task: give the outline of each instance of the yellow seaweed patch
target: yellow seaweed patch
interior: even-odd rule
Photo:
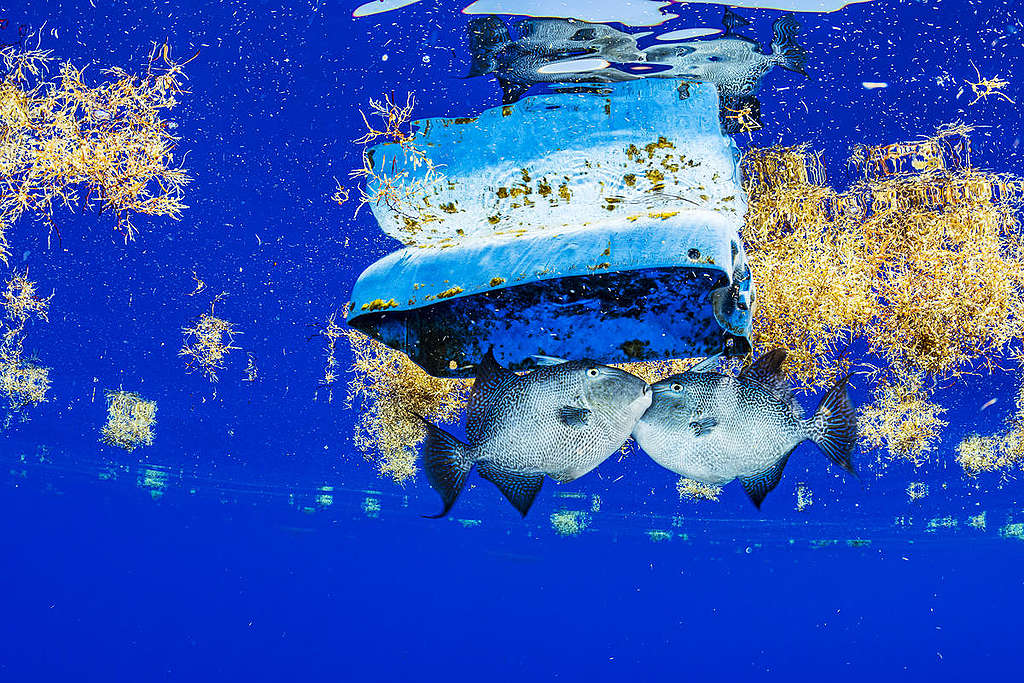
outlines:
[[[924,373],[931,378],[959,377],[976,361],[986,362],[1024,331],[1019,313],[1024,305],[1024,244],[1010,200],[990,188],[1008,183],[1003,177],[974,170],[919,173],[863,180],[842,194],[813,181],[824,179],[824,168],[804,147],[776,148],[752,151],[742,162],[750,203],[744,233],[751,270],[758,275],[759,308],[754,321],[754,339],[760,349],[784,346],[792,350],[788,367],[806,388],[827,386],[843,365],[834,361],[837,343],[862,338],[893,375]]]
[[[470,384],[468,380],[441,379],[429,375],[402,354],[352,329],[344,329],[343,333],[350,346],[354,360],[348,390],[348,408],[357,402],[362,409],[353,437],[354,446],[368,459],[375,463],[380,474],[401,484],[416,473],[416,447],[425,434],[415,415],[420,415],[435,423],[454,422],[465,404]]]
[[[344,334],[344,330],[337,322],[338,311],[333,311],[318,333],[325,338],[325,369],[318,388],[328,389],[328,402],[332,402],[334,386],[339,379],[338,372],[338,365],[336,355],[336,348],[337,340]],[[410,305],[415,301],[411,298]]]
[[[152,445],[154,440],[153,425],[155,424],[156,402],[144,400],[138,393],[119,390],[106,392],[107,420],[101,430],[100,442],[119,447],[130,452],[140,446]]]
[[[1000,471],[1007,477],[1009,469],[1024,468],[1024,386],[1018,392],[1015,412],[1008,418],[1005,428],[996,434],[988,436],[971,435],[961,441],[957,449],[957,460],[967,474],[974,477],[983,472]]]
[[[179,218],[183,209],[184,186],[191,180],[174,153],[179,140],[169,132],[176,126],[165,118],[166,111],[177,105],[176,95],[186,92],[182,86],[185,62],[173,62],[166,45],[152,50],[144,76],[138,78],[117,67],[104,71],[105,81],[95,86],[86,83],[84,71],[67,62],[60,64],[57,78],[46,77],[54,60],[49,51],[10,47],[0,50],[0,260],[6,261],[9,249],[4,232],[25,213],[55,229],[53,214],[56,206],[93,208],[110,213],[127,240],[134,237],[136,229],[130,218],[136,214]]]
[[[387,310],[387,309],[400,306],[393,298],[386,301],[382,299],[375,299],[367,303],[362,304],[361,309],[363,311],[372,311]]]
[[[896,382],[891,382],[891,378],[882,379],[875,389],[872,403],[862,408],[859,419],[859,429],[862,439],[869,445],[876,448],[885,447],[892,455],[919,465],[926,461],[928,453],[938,441],[942,431],[949,423],[937,417],[947,410],[929,399],[920,376],[910,376]]]
[[[37,404],[45,400],[50,388],[49,369],[38,364],[35,360],[24,358],[24,328],[30,318],[47,321],[49,303],[52,297],[42,297],[37,294],[35,283],[27,279],[27,272],[11,274],[0,297],[0,303],[4,310],[4,319],[0,326],[0,392],[6,397],[10,410],[19,410],[30,404]]]
[[[239,333],[235,328],[233,323],[213,315],[213,305],[210,313],[202,313],[191,325],[182,328],[183,345],[178,354],[186,359],[186,367],[189,372],[200,371],[212,382],[218,382],[217,372],[224,369],[224,360],[231,351],[240,348],[233,345],[233,336]]]
[[[465,290],[458,286],[454,286],[450,288],[441,292],[436,295],[438,299],[450,298],[459,294]]]
[[[413,235],[420,231],[421,224],[439,220],[439,216],[430,210],[429,198],[423,196],[425,188],[444,180],[425,150],[417,145],[411,121],[416,98],[408,93],[404,105],[399,105],[391,95],[380,100],[369,99],[370,117],[360,111],[367,131],[356,143],[366,146],[381,140],[398,145],[405,164],[399,169],[395,158],[389,158],[384,152],[374,155],[374,150],[363,149],[363,167],[350,172],[350,177],[364,180],[364,185],[360,187],[360,199],[356,214],[365,205],[382,203],[402,217],[406,233]],[[422,166],[425,170],[421,176],[413,178],[405,163],[416,169]]]

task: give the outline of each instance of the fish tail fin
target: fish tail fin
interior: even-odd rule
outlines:
[[[847,390],[847,378],[843,378],[823,397],[816,412],[807,422],[809,436],[833,462],[855,476],[859,476],[852,462],[852,455],[857,439],[857,419],[856,410],[849,397]]]
[[[464,487],[466,478],[473,465],[473,460],[469,457],[468,446],[457,439],[447,432],[417,415],[427,434],[423,449],[424,466],[429,483],[441,496],[444,506],[442,512],[436,515],[423,515],[428,518],[442,518],[448,513]]]
[[[497,47],[510,41],[508,29],[503,20],[494,16],[487,16],[470,19],[467,28],[470,40],[471,64],[468,76],[479,76],[494,71],[498,66],[495,56],[495,51]]]
[[[800,29],[800,24],[791,13],[778,19],[773,26],[774,34],[772,45],[772,53],[779,65],[786,69],[809,77],[805,68],[809,53],[796,42],[796,36]]]

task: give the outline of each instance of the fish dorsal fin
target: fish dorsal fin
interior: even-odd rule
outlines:
[[[505,392],[518,377],[514,372],[501,366],[494,357],[493,348],[488,350],[476,367],[476,376],[467,407],[467,422],[466,433],[471,443],[478,443],[480,439],[482,426],[489,408],[494,405],[494,398]]]
[[[534,358],[534,362],[536,362],[538,368],[546,368],[549,366],[559,366],[563,364],[563,362],[569,362],[564,358],[560,358],[553,355],[545,355],[541,353],[534,353],[528,357]]]
[[[724,35],[735,35],[735,29],[745,26],[749,26],[751,22],[730,9],[725,8],[722,23],[725,29]]]
[[[524,84],[515,82],[499,77],[498,81],[502,91],[502,104],[504,105],[516,103],[523,97],[530,88],[530,84]]]
[[[530,473],[516,472],[490,461],[482,461],[477,464],[478,471],[481,476],[496,485],[519,512],[521,516],[525,517],[541,488],[543,483],[544,473]]]
[[[710,372],[716,369],[722,356],[722,352],[720,352],[702,360],[690,368],[687,372],[700,373]]]
[[[780,480],[784,469],[793,450],[792,448],[774,464],[760,472],[748,477],[738,477],[747,495],[759,510],[766,495],[776,487]]]
[[[492,72],[499,66],[494,53],[502,46],[510,42],[510,37],[506,25],[499,17],[491,16],[472,18],[467,25],[469,37],[472,60],[469,72],[469,77],[477,76]]]
[[[787,354],[786,349],[778,348],[764,354],[749,366],[739,373],[739,378],[756,382],[791,406],[795,406],[795,400],[791,389],[781,372],[781,367],[786,360]]]
[[[590,409],[566,405],[560,408],[559,413],[559,417],[562,422],[568,426],[581,427],[587,425],[591,413]]]
[[[474,390],[476,391],[488,388],[495,384],[499,384],[510,378],[516,377],[514,372],[500,365],[496,360],[493,354],[493,346],[484,355],[481,360],[475,367],[475,375]]]

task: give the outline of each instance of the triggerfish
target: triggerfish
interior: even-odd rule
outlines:
[[[723,22],[727,30],[722,37],[710,40],[697,40],[649,47],[644,52],[647,61],[672,67],[652,75],[659,78],[680,78],[684,80],[716,84],[721,97],[739,97],[754,95],[760,87],[763,77],[776,66],[807,76],[805,66],[809,55],[795,40],[800,27],[792,13],[781,17],[773,25],[774,36],[769,54],[763,53],[756,41],[734,33],[735,26],[748,23],[727,9]]]
[[[779,371],[786,357],[785,350],[777,349],[765,354],[736,377],[710,371],[709,362],[717,362],[715,356],[690,371],[668,377],[652,385],[654,396],[651,406],[636,425],[632,435],[643,450],[658,464],[685,477],[710,484],[724,484],[738,477],[749,498],[759,508],[766,495],[774,489],[793,450],[803,441],[811,440],[836,464],[856,476],[851,457],[857,436],[856,412],[847,394],[845,378],[839,381],[823,398],[815,414],[806,419]]]
[[[424,465],[429,483],[442,497],[444,508],[436,517],[446,516],[459,495],[474,464],[480,476],[494,483],[525,518],[547,475],[560,482],[569,482],[593,470],[622,446],[653,399],[650,385],[626,371],[583,359],[539,368],[521,376],[499,365],[489,350],[477,367],[475,383],[469,399],[466,432],[469,443],[464,443],[423,419],[428,434],[423,449]]]

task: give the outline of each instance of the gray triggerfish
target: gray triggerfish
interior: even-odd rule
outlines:
[[[494,72],[502,88],[504,104],[515,102],[535,83],[604,83],[634,80],[641,77],[611,68],[613,62],[629,62],[644,58],[633,37],[606,25],[590,23],[574,19],[538,18],[523,19],[514,25],[520,37],[513,40],[505,23],[496,15],[471,19],[468,26],[472,54],[471,77]],[[582,71],[574,71],[574,65],[589,65]]]
[[[795,41],[800,25],[791,13],[778,19],[773,26],[774,35],[770,53],[762,53],[757,42],[733,32],[735,27],[749,23],[727,9],[723,21],[727,32],[721,37],[709,40],[696,40],[650,47],[643,51],[647,61],[672,67],[651,75],[661,78],[674,78],[715,84],[721,97],[749,96],[756,93],[764,76],[776,66],[807,76],[805,68],[808,53]]]
[[[422,451],[429,484],[442,496],[444,510],[433,518],[446,516],[465,484],[467,476],[474,465],[481,476],[494,483],[524,517],[541,488],[545,474],[560,482],[569,482],[593,470],[622,446],[653,399],[650,385],[626,371],[582,359],[541,367],[521,376],[499,365],[489,350],[476,369],[476,379],[469,399],[466,432],[469,443],[464,443],[423,419],[428,434]]]
[[[685,477],[710,484],[723,484],[738,478],[750,499],[759,508],[766,495],[774,489],[793,450],[805,440],[812,440],[836,464],[856,476],[851,457],[857,436],[857,417],[846,389],[846,378],[841,380],[825,395],[813,416],[806,419],[779,370],[786,357],[785,350],[777,349],[765,354],[735,377],[709,370],[717,358],[713,357],[690,371],[670,376],[652,385],[654,397],[650,407],[635,427],[632,435],[644,451],[658,464]]]

